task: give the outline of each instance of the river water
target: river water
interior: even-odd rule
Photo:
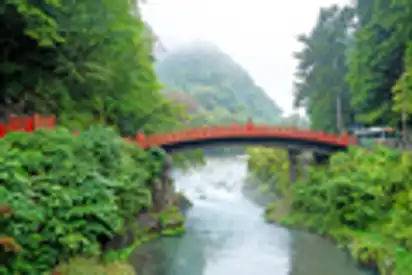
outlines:
[[[264,223],[263,216],[263,209],[251,202],[243,196],[241,191],[243,182],[247,173],[246,159],[239,157],[208,159],[207,164],[203,167],[186,172],[174,171],[173,175],[177,188],[184,192],[195,205],[187,212],[187,233],[179,237],[161,238],[143,246],[131,256],[131,261],[136,268],[138,275],[363,275],[371,273],[359,270],[346,254],[328,242],[316,236],[306,233],[292,231],[278,226]]]

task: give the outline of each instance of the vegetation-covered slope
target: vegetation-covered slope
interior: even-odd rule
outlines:
[[[250,170],[250,177],[245,187],[248,195],[255,199],[268,203],[266,211],[266,220],[270,222],[276,222],[286,226],[297,227],[310,230],[321,235],[329,237],[348,250],[356,260],[366,267],[379,269],[379,274],[388,275],[410,275],[412,268],[412,247],[411,243],[412,233],[412,224],[410,218],[412,178],[411,169],[411,154],[397,152],[387,148],[378,147],[373,150],[357,148],[350,148],[349,152],[333,155],[328,166],[322,167],[311,167],[307,178],[303,178],[301,173],[299,182],[292,185],[289,179],[289,166],[286,152],[267,148],[255,148],[248,150],[249,157],[248,166]]]
[[[402,154],[386,148],[377,148],[373,151],[355,148],[351,148],[348,153],[340,153],[333,156],[328,167],[320,168],[310,171],[308,180],[292,186],[292,192],[289,215],[281,217],[286,205],[275,203],[268,208],[266,218],[270,221],[280,222],[285,225],[309,228],[315,232],[330,237],[349,250],[353,257],[360,262],[363,266],[376,268],[384,275],[410,275],[412,268],[412,226],[410,213],[412,202],[411,192],[412,186],[411,154]]]
[[[159,207],[155,194],[155,186],[163,176],[165,153],[159,149],[145,151],[132,143],[128,143],[113,132],[103,127],[98,127],[85,131],[74,137],[72,133],[66,129],[39,131],[29,134],[22,132],[11,133],[0,140],[0,148],[4,153],[1,162],[5,172],[1,175],[0,196],[0,205],[9,205],[12,216],[0,217],[0,244],[6,244],[7,237],[15,241],[17,249],[10,251],[0,245],[0,274],[40,274],[76,256],[102,256],[102,247],[115,236],[125,234],[133,227],[133,237],[139,238],[141,232],[146,233],[147,229],[142,226],[135,228],[136,216],[140,213],[152,212]],[[168,221],[168,216],[162,219]]]
[[[4,121],[12,113],[16,115],[53,114],[65,129],[30,134],[15,133],[0,139],[2,173],[0,188],[0,274],[42,274],[72,257],[81,256],[102,256],[101,246],[116,235],[125,233],[130,224],[134,224],[138,212],[153,211],[154,180],[159,177],[159,170],[165,162],[131,144],[127,144],[118,134],[101,127],[82,132],[75,138],[72,133],[72,129],[83,130],[95,124],[110,126],[122,135],[135,135],[139,128],[149,132],[178,128],[184,114],[176,104],[172,104],[162,93],[153,66],[151,34],[142,21],[135,1],[122,0],[82,1],[46,1],[4,0],[0,5],[0,47],[2,51],[0,58],[0,120]],[[95,273],[84,265],[79,267],[76,272],[62,270],[61,274],[128,274],[120,270],[116,273],[112,266],[104,273],[101,265]]]
[[[181,48],[169,54],[156,64],[156,68],[160,82],[164,85],[169,96],[190,105],[189,111],[195,116],[191,125],[214,124],[225,124],[233,122],[244,122],[251,117],[255,122],[278,123],[281,111],[262,89],[256,85],[248,73],[230,57],[215,46],[203,43],[194,43]]]
[[[97,3],[93,1],[37,1],[7,0],[2,2],[0,12],[1,22],[8,22],[0,28],[0,46],[3,53],[0,58],[0,119],[8,117],[9,113],[24,115],[35,113],[56,115],[60,125],[80,130],[93,124],[107,124],[115,127],[124,135],[134,135],[138,129],[143,128],[147,133],[176,127],[182,114],[177,106],[173,105],[162,95],[153,66],[151,34],[141,19],[135,1],[118,1],[104,0]]]

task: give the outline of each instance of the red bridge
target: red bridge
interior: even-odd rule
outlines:
[[[317,151],[333,152],[334,151],[345,150],[348,146],[357,144],[357,138],[346,135],[341,136],[320,132],[291,128],[283,128],[264,125],[255,125],[250,123],[243,125],[221,126],[210,126],[187,129],[175,132],[146,135],[138,134],[136,137],[137,142],[144,148],[157,147],[161,147],[167,151],[171,151],[196,147],[204,147],[210,145],[236,145],[240,144],[265,145],[271,145],[292,148],[310,149]]]
[[[292,128],[285,128],[263,125],[256,125],[249,123],[244,125],[220,126],[211,126],[187,129],[179,131],[167,133],[160,133],[148,135],[137,134],[135,140],[142,148],[160,147],[169,152],[177,150],[208,146],[209,145],[243,145],[241,144],[280,146],[288,149],[290,177],[292,183],[296,182],[300,173],[304,177],[307,177],[307,167],[304,159],[299,158],[301,151],[310,149],[313,154],[312,160],[316,164],[323,164],[328,162],[331,153],[338,151],[346,150],[348,146],[357,144],[357,138],[346,135],[337,135],[307,130]]]

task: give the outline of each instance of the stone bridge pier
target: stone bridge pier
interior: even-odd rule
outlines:
[[[288,153],[289,169],[289,173],[291,184],[296,183],[299,177],[300,164],[300,160],[299,158],[301,151],[296,149],[288,149]]]
[[[299,178],[307,179],[308,173],[308,167],[312,164],[317,166],[320,165],[324,165],[328,164],[329,160],[330,154],[325,153],[311,152],[302,152],[302,150],[292,148],[288,148],[288,153],[289,169],[290,181],[292,184],[297,182]]]
[[[330,154],[325,153],[321,153],[313,152],[312,157],[313,155],[313,163],[318,166],[323,165],[327,165],[329,162]]]

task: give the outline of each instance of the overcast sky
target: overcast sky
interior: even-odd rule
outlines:
[[[296,42],[296,36],[301,33],[307,33],[314,26],[319,8],[335,4],[345,4],[350,0],[286,0],[280,1],[268,0],[151,0],[142,7],[144,19],[151,25],[156,33],[164,42],[166,48],[195,40],[203,40],[211,42],[230,55],[248,71],[255,80],[280,106],[287,114],[292,112],[293,93],[292,84],[296,63],[291,54],[300,49],[300,45]]]

